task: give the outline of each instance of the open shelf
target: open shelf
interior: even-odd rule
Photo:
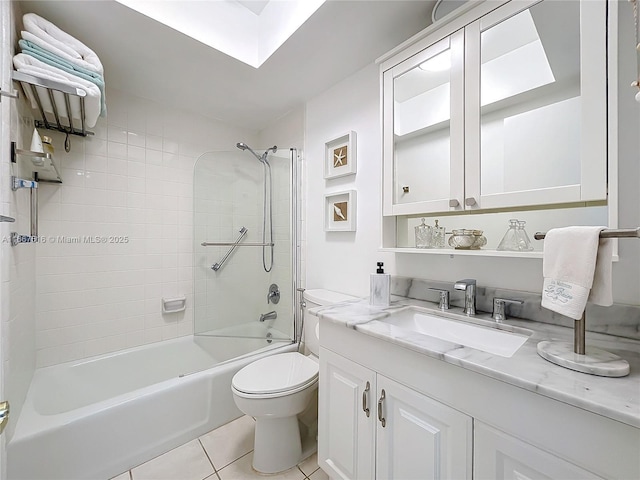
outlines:
[[[84,118],[85,112],[84,98],[87,93],[83,90],[58,82],[17,71],[13,71],[12,76],[13,80],[20,83],[30,106],[34,103],[38,106],[33,111],[36,116],[35,123],[36,127],[82,136],[93,135],[93,133],[86,130]],[[78,97],[80,108],[80,118],[74,120],[73,115],[66,112],[71,112],[71,96]]]
[[[61,184],[62,180],[57,166],[52,156],[47,153],[18,149],[15,142],[11,142],[11,159],[12,163],[24,162],[28,162],[28,167],[30,171],[37,174],[37,181],[45,183],[56,183]]]
[[[466,250],[462,249],[444,248],[432,248],[426,249],[410,247],[395,247],[393,248],[381,248],[380,251],[399,253],[422,254],[448,255],[453,256],[457,255],[464,256],[498,257],[515,258],[520,258],[543,259],[543,252],[539,251],[518,252],[516,251],[501,251],[489,249]]]

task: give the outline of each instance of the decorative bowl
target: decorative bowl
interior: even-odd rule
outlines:
[[[487,243],[486,237],[483,236],[483,230],[461,229],[452,230],[452,235],[448,241],[449,245],[457,249],[479,249]]]

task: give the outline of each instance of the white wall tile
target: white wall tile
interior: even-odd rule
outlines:
[[[73,140],[71,154],[60,153],[65,183],[61,186],[44,186],[40,196],[41,231],[52,236],[128,237],[128,243],[47,243],[37,245],[31,262],[37,299],[33,314],[34,348],[37,334],[37,366],[45,366],[193,333],[193,311],[190,307],[180,318],[162,317],[161,296],[190,295],[194,291],[192,259],[193,169],[196,158],[206,151],[223,149],[242,139],[252,139],[252,133],[178,111],[111,89],[107,94],[109,111],[108,119],[100,119],[95,129],[96,136]],[[195,130],[197,125],[205,124],[207,131],[225,132],[223,142],[219,134],[207,145],[179,144],[180,132]],[[63,134],[53,138],[62,148]],[[28,213],[28,202],[25,198],[25,214]]]

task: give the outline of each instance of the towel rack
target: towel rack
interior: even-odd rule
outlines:
[[[219,262],[213,264],[210,268],[217,272],[224,264],[228,258],[233,252],[240,242],[244,237],[248,231],[243,225],[239,232],[240,234],[234,243],[231,244],[231,247]],[[205,241],[202,245],[204,246]]]
[[[629,372],[629,365],[627,361],[614,354],[594,347],[586,349],[585,340],[586,315],[583,311],[582,318],[574,320],[574,336],[573,349],[568,342],[543,341],[538,344],[537,351],[540,356],[551,362],[570,369],[594,375],[613,377],[627,376]],[[628,229],[603,229],[600,233],[600,238],[640,238],[640,227]],[[533,237],[537,240],[545,239],[546,233],[537,232]]]
[[[640,238],[640,227],[629,229],[605,229],[600,232],[600,238]],[[536,240],[540,240],[545,239],[546,233],[538,232],[533,235]]]
[[[12,80],[19,82],[26,96],[33,99],[37,105],[37,112],[41,118],[35,120],[35,127],[42,128],[85,137],[94,133],[86,130],[85,119],[85,105],[84,98],[87,94],[84,90],[67,85],[63,83],[43,78],[17,71],[12,71]],[[72,117],[70,95],[79,97],[80,109],[81,113],[80,117],[80,125],[75,125]],[[54,120],[53,122],[48,119],[38,93],[38,92],[47,94],[52,106]],[[60,105],[55,99],[54,90],[63,94],[64,104]],[[64,117],[61,113],[66,111],[68,115]],[[65,148],[67,148],[67,142],[65,142]]]

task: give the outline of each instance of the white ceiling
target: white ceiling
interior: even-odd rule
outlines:
[[[434,0],[328,0],[257,70],[114,1],[88,1],[42,0],[20,2],[24,13],[35,12],[90,46],[100,57],[104,66],[107,85],[142,97],[257,131],[367,65],[373,63],[375,59],[429,25]],[[192,2],[183,0],[186,9]],[[212,18],[211,24],[214,29],[217,22]]]

